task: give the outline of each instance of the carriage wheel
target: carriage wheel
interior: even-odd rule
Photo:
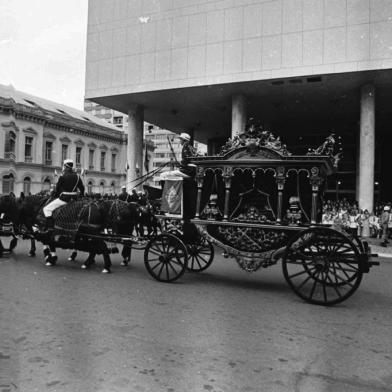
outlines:
[[[332,305],[342,302],[352,295],[358,288],[362,278],[361,260],[359,251],[347,236],[335,230],[328,228],[311,228],[297,234],[288,244],[282,261],[283,273],[286,280],[296,294],[308,302],[321,305]]]
[[[164,233],[156,237],[149,242],[144,253],[144,260],[146,268],[152,277],[157,280],[163,282],[173,282],[184,274],[187,264],[187,257],[188,259],[187,249],[183,242],[176,236],[168,233]]]
[[[202,237],[199,243],[191,244],[188,245],[188,263],[187,270],[194,272],[199,272],[207,269],[211,264],[214,258],[214,248],[211,242],[206,239]]]

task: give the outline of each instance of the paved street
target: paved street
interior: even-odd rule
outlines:
[[[81,262],[66,262],[66,252],[58,252],[63,257],[55,268],[45,267],[40,256],[34,259],[26,257],[27,241],[11,257],[0,259],[0,290],[1,312],[0,347],[0,391],[49,391],[74,392],[103,391],[190,392],[194,391],[255,392],[314,392],[323,391],[365,392],[392,391],[392,314],[391,310],[392,288],[392,260],[381,259],[381,266],[373,268],[370,274],[366,275],[357,293],[343,304],[329,308],[306,304],[293,294],[283,279],[280,264],[252,275],[241,271],[234,261],[218,257],[209,270],[200,274],[187,274],[176,284],[157,283],[147,273],[142,262],[142,252],[135,252],[132,264],[128,268],[120,267],[120,256],[114,257],[113,275],[101,275],[101,258],[93,270],[85,271],[80,269]]]

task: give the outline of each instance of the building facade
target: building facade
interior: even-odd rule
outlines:
[[[77,170],[81,173],[87,193],[119,193],[121,185],[126,184],[126,148],[127,138],[121,130],[84,112],[15,90],[12,86],[0,86],[0,193],[7,193],[11,191],[18,195],[22,191],[26,194],[49,190],[52,184],[56,182],[62,168],[62,162],[67,158],[73,159]],[[148,154],[152,153],[153,149],[149,148]]]
[[[178,133],[186,129],[193,133],[195,139],[208,144],[211,154],[228,138],[243,131],[247,118],[253,117],[283,138],[287,144],[307,147],[306,143],[318,144],[332,130],[343,138],[347,154],[341,176],[335,180],[341,191],[358,200],[361,208],[373,209],[375,183],[383,199],[392,199],[392,187],[389,183],[387,168],[391,163],[387,146],[391,143],[392,114],[389,108],[392,97],[392,2],[388,0],[137,0],[115,2],[111,5],[103,0],[89,1],[89,13],[86,70],[86,98],[129,115],[129,137],[140,145],[143,138],[143,120]],[[128,160],[136,167],[142,159],[137,148],[128,148]]]

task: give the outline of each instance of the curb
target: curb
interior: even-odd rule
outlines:
[[[379,258],[383,258],[392,259],[392,254],[388,253],[376,252],[375,251],[376,255],[377,253]]]

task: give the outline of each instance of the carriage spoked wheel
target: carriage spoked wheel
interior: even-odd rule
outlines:
[[[173,282],[182,276],[186,269],[188,256],[187,249],[183,242],[173,234],[165,233],[159,235],[150,241],[145,249],[144,256],[144,261],[146,268],[152,277],[157,280],[163,282]]]
[[[214,258],[214,248],[211,242],[206,239],[202,237],[197,243],[187,245],[188,251],[188,257],[187,270],[194,272],[200,272],[207,269],[211,264]]]
[[[342,302],[351,296],[358,288],[362,278],[362,273],[360,252],[350,239],[341,232],[328,228],[315,227],[301,232],[291,239],[287,245],[282,261],[283,273],[286,280],[295,293],[306,301],[314,304],[325,305],[332,305]]]

